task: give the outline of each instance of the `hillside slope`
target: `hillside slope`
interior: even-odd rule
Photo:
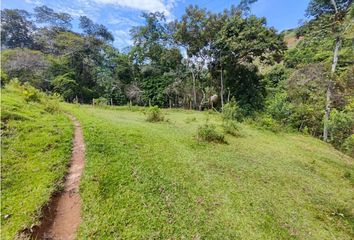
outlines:
[[[284,40],[289,50],[290,49],[295,48],[300,41],[304,39],[303,35],[298,38],[296,35],[296,29],[289,29],[291,30],[286,30],[283,32],[284,36]]]
[[[86,159],[87,163],[81,187],[81,193],[83,201],[83,222],[79,231],[79,239],[289,239],[352,239],[354,235],[354,178],[353,159],[337,151],[331,146],[311,137],[298,134],[274,133],[243,125],[241,137],[226,136],[227,144],[198,143],[195,139],[196,128],[207,120],[217,124],[221,123],[218,115],[201,112],[174,110],[165,110],[169,122],[159,123],[148,123],[141,112],[120,108],[108,110],[83,106],[66,105],[66,109],[72,112],[81,122],[84,132],[87,152]]]
[[[1,89],[1,166],[1,239],[14,239],[18,233],[34,224],[38,223],[41,213],[41,207],[47,203],[52,193],[59,189],[61,181],[66,171],[71,154],[72,125],[69,119],[62,113],[58,111],[56,101],[48,97],[29,86],[21,86],[17,83],[7,84],[6,89]]]

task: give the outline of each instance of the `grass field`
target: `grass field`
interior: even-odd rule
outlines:
[[[225,136],[228,144],[200,143],[196,141],[195,137],[198,126],[204,124],[207,118],[213,123],[222,124],[218,115],[199,112],[176,110],[165,110],[168,122],[156,123],[146,122],[143,114],[138,111],[130,111],[126,108],[104,109],[83,106],[65,105],[66,110],[72,112],[80,121],[83,127],[86,146],[86,164],[80,190],[83,201],[83,221],[79,230],[78,239],[344,239],[354,239],[354,180],[353,159],[342,154],[329,145],[311,137],[293,133],[275,133],[257,129],[248,125],[242,125],[242,137]]]
[[[1,155],[2,159],[1,166],[1,239],[14,239],[17,233],[25,228],[37,223],[41,213],[40,208],[47,203],[52,193],[60,187],[60,183],[67,169],[67,164],[70,159],[71,151],[72,126],[68,118],[62,113],[48,113],[48,104],[51,100],[43,96],[42,102],[25,102],[24,88],[9,85],[6,89],[1,89],[1,132],[2,144]]]

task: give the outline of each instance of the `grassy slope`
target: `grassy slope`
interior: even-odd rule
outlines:
[[[13,88],[2,90],[1,110],[2,118],[2,150],[1,177],[2,194],[1,195],[1,221],[2,239],[13,239],[17,232],[37,222],[40,214],[40,208],[49,200],[51,193],[59,187],[59,183],[65,173],[67,164],[70,159],[71,151],[72,126],[67,117],[62,114],[51,114],[45,111],[43,105],[39,103],[27,103],[24,99],[21,90]]]
[[[169,123],[149,123],[144,121],[144,117],[141,113],[122,110],[108,110],[68,105],[67,108],[77,116],[83,125],[87,151],[85,172],[80,190],[83,198],[83,222],[79,231],[79,239],[352,239],[354,235],[354,205],[353,160],[337,151],[327,144],[313,138],[297,134],[276,134],[266,131],[257,130],[248,126],[243,126],[243,137],[237,138],[227,136],[228,145],[208,144],[197,144],[194,138],[197,126],[205,122],[206,113],[179,111],[168,111]],[[197,121],[186,124],[186,120],[196,117]],[[221,121],[214,115],[211,120],[217,122]]]

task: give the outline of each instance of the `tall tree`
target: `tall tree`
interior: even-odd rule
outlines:
[[[206,57],[210,56],[207,53],[206,48],[208,45],[208,36],[210,36],[207,29],[207,24],[208,14],[206,9],[202,9],[197,6],[190,5],[186,8],[185,13],[180,21],[175,21],[172,26],[175,28],[174,37],[175,40],[179,46],[185,49],[186,53],[187,61],[187,65],[192,76],[193,106],[196,110],[197,104],[197,92],[196,90],[197,78],[202,69],[206,62]]]
[[[25,47],[31,47],[33,43],[33,39],[32,35],[35,28],[35,25],[29,20],[30,16],[28,12],[24,10],[14,9],[5,9],[1,11],[1,45],[8,48]]]
[[[145,24],[142,26],[133,27],[131,30],[131,35],[134,42],[134,46],[132,50],[136,63],[141,64],[147,63],[156,64],[160,63],[160,58],[164,48],[167,47],[167,30],[166,19],[163,13],[156,12],[154,13],[143,13],[142,16],[145,20]]]
[[[352,0],[311,0],[308,7],[306,12],[308,16],[311,16],[317,18],[322,15],[327,14],[331,16],[332,20],[332,33],[335,40],[333,54],[333,58],[331,70],[331,75],[328,81],[327,87],[326,98],[326,103],[324,120],[323,135],[323,140],[326,141],[328,140],[328,122],[330,117],[331,109],[331,104],[333,92],[333,84],[336,72],[339,55],[339,51],[341,47],[342,41],[342,35],[344,27],[343,24],[346,14],[347,14],[352,3]]]
[[[253,108],[258,108],[261,106],[259,98],[263,95],[259,77],[255,75],[257,68],[254,63],[256,60],[266,64],[270,64],[281,60],[283,52],[286,48],[285,44],[281,36],[272,28],[267,28],[265,18],[258,18],[254,16],[243,18],[241,12],[234,12],[227,20],[219,32],[216,40],[212,48],[216,67],[221,61],[223,64],[223,71],[225,70],[227,74],[225,76],[231,90],[233,89],[233,94],[237,93],[236,99],[250,111]]]
[[[43,24],[49,24],[51,27],[60,29],[61,30],[67,30],[71,28],[71,24],[72,18],[70,14],[61,12],[57,13],[52,9],[44,5],[43,6],[37,7],[34,8],[35,15],[36,19],[37,22]]]
[[[94,23],[92,20],[85,16],[80,16],[79,21],[79,26],[84,32],[88,37],[95,38],[98,40],[104,41],[108,42],[107,41],[113,42],[114,40],[113,34],[103,25],[101,24]]]

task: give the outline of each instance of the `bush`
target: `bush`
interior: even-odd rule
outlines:
[[[286,92],[284,91],[283,91],[275,93],[269,100],[268,98],[266,112],[270,115],[276,120],[282,122],[283,124],[287,124],[291,123],[291,116],[294,112],[293,108],[294,108],[292,104],[288,101],[288,96]]]
[[[354,115],[352,112],[342,111],[337,111],[335,108],[331,113],[331,115],[328,124],[328,128],[330,135],[330,140],[336,147],[340,147],[344,142],[347,138],[353,134],[354,126]]]
[[[197,139],[202,141],[211,142],[222,143],[226,143],[224,135],[216,130],[216,126],[214,125],[207,124],[200,126],[197,131]]]
[[[43,93],[40,92],[40,91],[33,87],[27,82],[23,85],[23,93],[24,97],[27,102],[41,102],[42,96],[43,98]]]
[[[0,70],[0,78],[1,86],[3,86],[3,85],[8,83],[9,82],[9,78],[7,74],[1,69]]]
[[[347,138],[344,142],[342,146],[343,151],[349,155],[349,156],[354,157],[354,134],[353,134]]]
[[[149,107],[144,113],[146,116],[146,120],[149,122],[157,122],[164,121],[164,116],[159,107],[157,106],[153,106],[155,107]]]
[[[44,104],[44,110],[51,114],[60,112],[61,110],[59,103],[59,101],[51,99],[52,100],[45,101]]]
[[[225,134],[228,134],[234,136],[241,136],[240,131],[240,127],[236,121],[232,121],[228,120],[230,121],[224,121],[222,126]]]
[[[103,97],[98,97],[100,98],[94,99],[94,101],[95,105],[100,106],[106,106],[108,105],[108,101],[107,99]]]
[[[232,98],[232,99],[229,103],[225,104],[222,111],[222,115],[223,119],[227,120],[231,120],[242,121],[243,119],[243,115],[241,109],[236,102],[234,98]]]
[[[256,120],[257,122],[256,124],[264,129],[269,130],[273,132],[277,132],[281,131],[281,125],[275,120],[270,116],[268,115],[264,115],[260,117],[259,116]]]

